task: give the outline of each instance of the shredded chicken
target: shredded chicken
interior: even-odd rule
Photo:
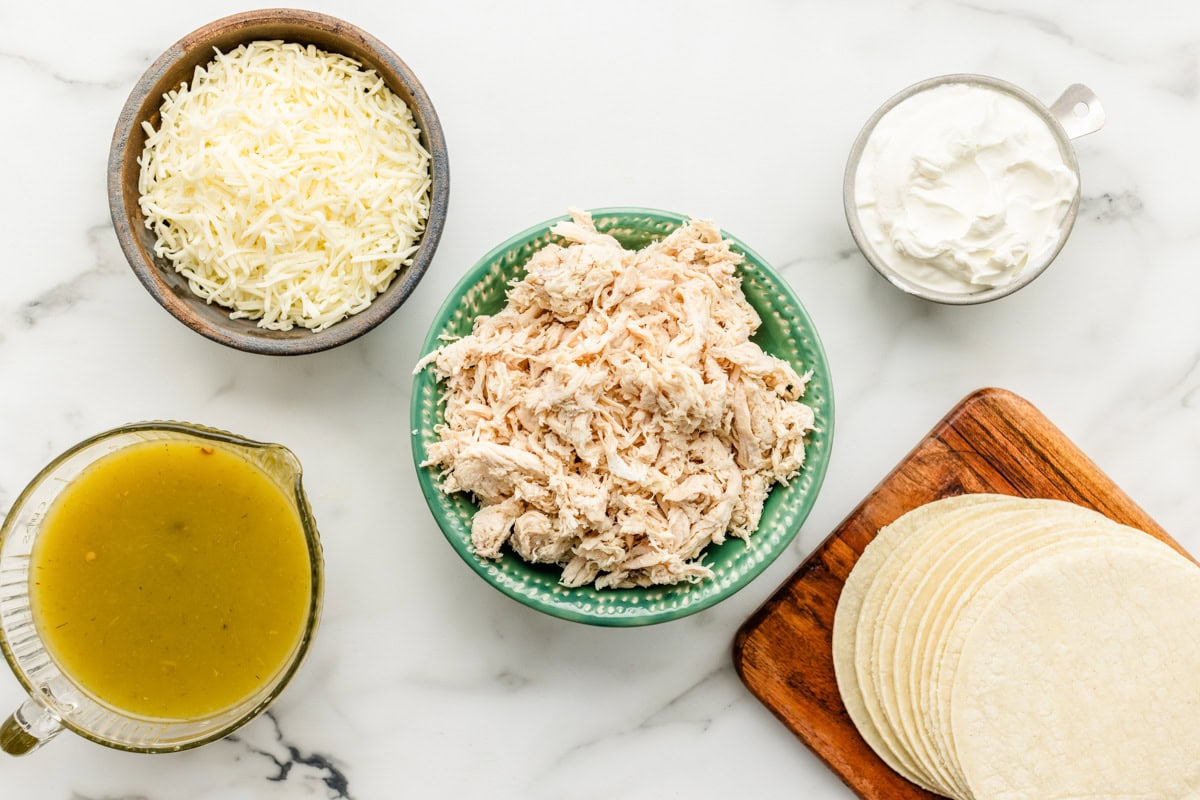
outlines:
[[[506,306],[494,316],[478,318],[470,335],[445,345],[422,360],[417,371],[430,364],[444,385],[445,421],[424,465],[440,467],[445,492],[471,492],[482,506],[472,524],[472,550],[481,557],[498,558],[505,544],[526,561],[562,565],[562,585],[622,588],[704,580],[713,574],[701,561],[704,548],[732,536],[747,540],[756,529],[771,485],[794,478],[804,464],[804,434],[814,426],[813,410],[799,401],[809,379],[749,341],[761,321],[744,297],[735,269],[741,260],[710,221],[694,221],[641,251],[625,251],[613,237],[596,232],[589,214],[572,210],[573,221],[557,223],[553,232],[569,244],[543,247],[526,265],[526,276],[509,287]]]

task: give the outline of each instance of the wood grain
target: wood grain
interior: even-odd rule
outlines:
[[[1138,528],[1188,554],[1029,402],[1010,392],[989,387],[969,395],[942,420],[858,506],[740,629],[734,644],[734,664],[747,687],[861,797],[870,800],[927,800],[936,796],[906,781],[879,759],[859,735],[840,700],[832,658],[832,626],[838,598],[850,570],[879,529],[915,507],[940,498],[966,493],[991,492],[1033,498],[1061,499],[1094,509],[1118,522]]]

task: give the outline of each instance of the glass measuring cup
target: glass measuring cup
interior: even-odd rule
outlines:
[[[121,750],[146,753],[171,752],[195,747],[225,737],[266,709],[287,684],[306,655],[319,620],[323,580],[322,552],[316,527],[301,481],[301,465],[293,453],[280,445],[257,442],[220,431],[179,422],[146,422],[128,425],[91,437],[68,450],[43,469],[18,497],[0,529],[0,650],[29,697],[0,727],[0,749],[15,756],[32,752],[65,728],[95,742]],[[78,685],[55,663],[35,625],[30,596],[31,556],[47,512],[60,492],[100,458],[133,444],[161,441],[215,443],[261,469],[289,497],[300,516],[309,556],[311,591],[303,632],[282,666],[261,688],[232,707],[202,718],[181,720],[138,716],[102,703]]]

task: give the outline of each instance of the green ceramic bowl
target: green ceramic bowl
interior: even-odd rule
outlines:
[[[680,618],[714,605],[744,587],[784,551],[811,510],[828,465],[833,429],[833,395],[826,357],[813,324],[788,284],[757,254],[734,237],[724,234],[746,259],[740,270],[745,295],[763,320],[754,340],[766,351],[791,363],[798,372],[813,372],[804,399],[815,411],[816,429],[809,434],[806,463],[799,476],[787,486],[777,485],[770,493],[758,528],[748,544],[734,538],[705,550],[704,561],[714,570],[715,578],[696,584],[630,589],[565,588],[558,583],[560,567],[529,564],[507,551],[499,560],[479,559],[470,550],[471,520],[478,507],[468,494],[447,495],[438,488],[436,471],[420,466],[436,437],[432,429],[442,420],[441,391],[428,368],[415,377],[411,407],[412,449],[423,494],[441,530],[460,556],[483,578],[505,594],[532,608],[568,620],[606,626],[646,625]],[[564,216],[535,226],[502,243],[484,256],[454,288],[437,314],[421,351],[424,356],[447,339],[469,335],[476,317],[496,313],[503,307],[508,282],[523,275],[523,267],[537,250],[555,240],[549,229]],[[611,234],[627,248],[640,249],[686,223],[688,217],[668,212],[635,208],[606,208],[592,212],[598,230]]]

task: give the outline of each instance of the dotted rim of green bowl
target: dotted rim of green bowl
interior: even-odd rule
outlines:
[[[470,548],[470,517],[479,507],[464,494],[449,495],[438,488],[436,471],[421,466],[428,445],[436,441],[432,426],[442,420],[441,390],[427,367],[414,376],[411,409],[412,452],[422,492],[438,526],[460,557],[488,583],[522,604],[564,620],[604,626],[639,626],[675,620],[708,608],[744,588],[786,550],[812,509],[829,465],[834,421],[832,382],[825,353],[813,323],[789,284],[760,256],[733,235],[721,233],[746,260],[738,270],[748,300],[764,320],[756,340],[775,327],[786,333],[790,348],[806,359],[795,359],[792,353],[773,351],[800,371],[813,373],[803,400],[814,409],[816,428],[808,437],[805,466],[787,486],[777,485],[770,492],[760,524],[748,544],[732,538],[705,551],[704,562],[714,567],[715,577],[700,583],[633,589],[566,588],[558,584],[559,566],[528,564],[506,549],[499,561],[475,557]],[[567,215],[545,221],[511,237],[484,255],[454,287],[437,313],[421,349],[421,357],[433,351],[457,325],[469,331],[475,317],[492,311],[475,310],[463,304],[500,295],[500,306],[508,280],[523,275],[523,267],[532,253],[554,240],[549,229]],[[648,241],[660,238],[688,221],[688,216],[654,209],[615,207],[591,211],[598,229],[629,241],[634,236]]]

